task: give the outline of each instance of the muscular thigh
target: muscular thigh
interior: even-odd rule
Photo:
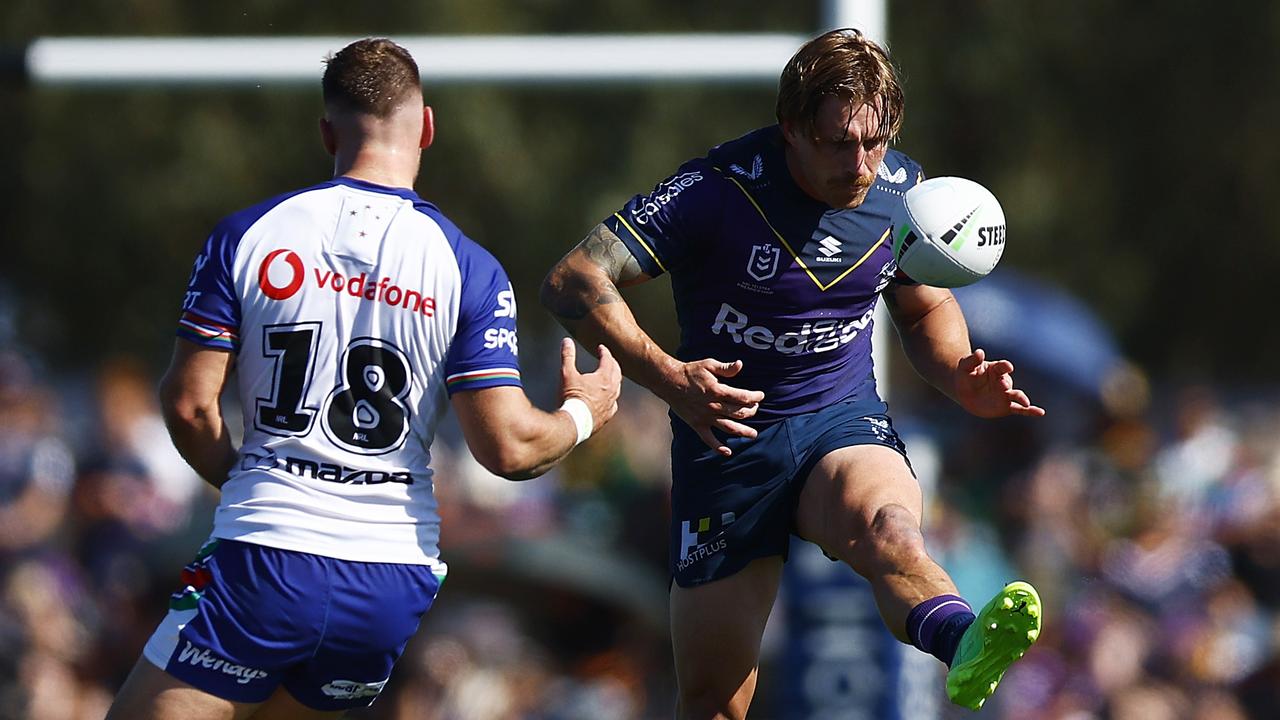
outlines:
[[[886,446],[868,444],[838,448],[826,454],[816,463],[806,479],[798,501],[795,520],[797,534],[821,547],[830,555],[839,557],[865,533],[880,510],[888,505],[898,505],[910,512],[918,524],[922,520],[923,502],[920,486],[902,454]]]

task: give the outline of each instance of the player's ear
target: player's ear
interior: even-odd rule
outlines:
[[[332,124],[326,117],[321,117],[319,121],[320,132],[323,146],[327,153],[332,156],[336,156],[337,145],[336,134]]]
[[[779,123],[779,127],[785,139],[788,143],[794,143],[799,139],[795,136],[796,124],[791,120],[781,120]]]
[[[423,111],[423,128],[420,140],[420,148],[425,150],[431,145],[434,139],[435,132],[433,111],[430,106],[424,106]]]

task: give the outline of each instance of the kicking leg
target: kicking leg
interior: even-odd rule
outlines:
[[[919,486],[899,454],[877,444],[841,448],[826,455],[809,475],[797,508],[796,521],[799,535],[818,544],[826,553],[847,563],[871,583],[881,615],[894,636],[938,657],[950,667],[947,684],[948,696],[956,703],[976,710],[991,695],[1008,666],[1020,657],[1039,635],[1041,616],[1040,600],[1031,586],[1021,582],[1008,585],[975,616],[967,603],[957,596],[954,583],[926,551],[921,527],[922,501]]]
[[[908,643],[907,618],[911,611],[925,601],[942,596],[954,596],[957,588],[946,573],[927,553],[921,528],[923,504],[920,487],[900,454],[880,445],[860,445],[837,449],[820,460],[806,480],[797,508],[796,525],[800,536],[820,546],[830,556],[845,562],[871,583],[881,615],[890,631],[900,640]]]
[[[761,638],[779,586],[782,564],[780,557],[768,557],[755,560],[732,576],[692,588],[683,588],[673,583],[670,596],[671,628],[678,692],[677,719],[682,720],[743,720],[755,691]]]

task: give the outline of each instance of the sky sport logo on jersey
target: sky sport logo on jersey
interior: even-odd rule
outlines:
[[[421,291],[403,288],[397,285],[387,276],[377,280],[368,277],[367,273],[347,277],[335,271],[312,268],[314,280],[318,289],[327,289],[337,294],[344,294],[366,301],[380,302],[429,317],[434,316],[435,304],[433,297],[423,295]],[[259,269],[259,286],[264,295],[272,300],[281,301],[290,298],[300,290],[306,277],[306,269],[300,257],[292,250],[283,248],[272,251],[265,257]]]

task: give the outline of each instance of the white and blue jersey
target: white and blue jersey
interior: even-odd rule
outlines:
[[[383,187],[348,178],[339,178],[259,204],[225,218],[216,228],[196,260],[183,307],[178,336],[202,345],[234,351],[245,430],[240,461],[223,487],[212,535],[216,537],[346,560],[429,565],[441,576],[445,570],[438,558],[439,517],[433,492],[430,445],[449,396],[456,391],[520,384],[514,295],[506,274],[494,257],[469,239],[435,207],[410,190]]]
[[[843,400],[875,394],[870,340],[874,310],[880,293],[893,280],[897,269],[889,240],[890,218],[903,193],[923,178],[921,167],[903,153],[890,149],[863,204],[853,209],[833,209],[803,192],[792,179],[784,158],[784,141],[777,126],[763,128],[713,148],[706,156],[687,162],[648,195],[637,195],[604,222],[628,247],[648,276],[670,273],[681,336],[677,358],[687,361],[709,358],[745,361],[732,385],[764,392],[765,398],[751,424],[765,426],[788,417],[814,412]]]

